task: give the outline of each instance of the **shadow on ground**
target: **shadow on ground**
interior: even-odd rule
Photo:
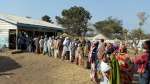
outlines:
[[[4,72],[16,69],[21,68],[21,65],[20,65],[14,60],[9,57],[4,56],[0,56],[0,72]],[[1,73],[0,75],[12,74],[14,73]]]

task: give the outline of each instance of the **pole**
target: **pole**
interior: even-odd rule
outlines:
[[[16,50],[18,50],[18,29],[16,29]]]

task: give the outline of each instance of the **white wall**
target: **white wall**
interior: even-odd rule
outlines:
[[[9,47],[9,29],[16,29],[17,27],[16,26],[1,20],[0,21],[0,48],[4,46],[5,45],[7,47]]]

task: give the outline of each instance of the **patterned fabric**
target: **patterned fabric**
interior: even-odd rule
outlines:
[[[145,69],[148,62],[148,58],[149,54],[146,52],[142,53],[141,55],[137,56],[138,57],[134,60],[135,64],[139,65],[138,66],[138,71],[137,72],[141,74],[145,72]]]
[[[117,56],[116,57],[119,63],[120,69],[121,76],[120,74],[121,80],[121,84],[132,84],[132,80],[133,74],[132,76],[133,72],[132,74],[133,66],[130,60],[131,59],[129,59],[127,54],[122,53]]]

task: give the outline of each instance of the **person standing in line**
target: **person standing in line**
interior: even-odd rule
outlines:
[[[24,38],[22,32],[18,40],[20,42],[18,42],[20,46],[19,46],[21,50],[25,50],[23,49],[24,47]]]
[[[37,53],[39,53],[39,37],[37,35],[34,39],[35,51]]]
[[[98,49],[103,45],[104,45],[104,41],[105,43],[104,39],[100,39]]]
[[[76,51],[76,57],[77,63],[75,64],[81,65],[79,66],[83,65],[83,58],[84,54],[82,46],[82,43],[79,43]]]
[[[50,45],[51,49],[51,56],[54,56],[54,36],[52,36],[51,41],[51,47]]]
[[[29,44],[28,51],[31,52],[32,52],[32,40],[30,36],[29,39]]]
[[[47,44],[48,38],[46,34],[44,40],[43,52],[44,56],[48,51],[48,48]]]
[[[61,56],[63,48],[63,38],[61,36],[58,40],[58,55],[60,59],[61,57]]]
[[[92,46],[91,47],[91,48],[88,59],[89,59],[89,63],[91,63],[91,67],[90,76],[92,81],[96,83],[97,83],[97,59],[98,61],[97,52],[99,43],[97,42],[93,42]]]
[[[69,46],[70,52],[70,62],[73,62],[75,57],[75,52],[77,47],[76,43],[76,39],[75,39],[71,41]]]
[[[84,53],[85,57],[88,57],[91,45],[91,42],[88,40],[87,39],[84,49],[84,51],[85,55]]]
[[[60,59],[64,60],[67,56],[65,55],[67,55],[69,51],[69,47],[70,43],[69,37],[66,37],[63,43],[63,47],[62,58]]]
[[[30,43],[30,39],[28,35],[26,33],[25,38],[26,42],[25,40],[26,44],[25,42],[26,45],[26,51],[30,52],[29,51]]]
[[[133,64],[130,59],[127,52],[127,48],[125,44],[122,44],[120,48],[120,52],[116,55],[116,60],[118,61],[120,69],[120,79],[122,84],[132,84],[132,79],[133,81],[132,77],[133,79],[133,69],[134,71],[133,66],[134,68]]]
[[[34,38],[32,38],[31,41],[31,52],[35,52],[36,47],[35,44]]]
[[[58,39],[60,38],[56,37],[54,41],[54,58],[57,58],[58,56]]]
[[[84,48],[84,51],[85,55],[84,53],[85,57],[88,57],[89,53],[90,53],[91,43],[89,40],[87,40]],[[90,69],[90,64],[88,60],[86,62],[86,68],[89,69]]]
[[[43,37],[42,35],[39,42],[40,48],[40,53],[43,53],[44,41]]]
[[[104,39],[101,39],[99,45],[98,44],[98,49],[97,56],[99,56],[99,58],[103,58],[103,57],[106,53],[106,45],[108,44],[104,43]]]
[[[103,77],[100,79],[100,83],[99,84],[111,84],[110,82],[109,75],[111,71],[111,66],[107,62],[105,62],[105,60],[101,60],[101,63],[100,63],[100,72],[101,72],[101,76]],[[112,84],[113,84],[113,83]]]
[[[135,57],[137,58],[134,58],[134,62],[137,66],[138,70],[136,71],[138,72],[140,76],[139,77],[139,84],[150,84],[150,40],[148,40],[144,42],[143,47],[145,50],[145,52],[144,52],[138,56]]]
[[[49,57],[52,56],[51,50],[52,40],[50,36],[47,42],[48,50],[48,55]]]

